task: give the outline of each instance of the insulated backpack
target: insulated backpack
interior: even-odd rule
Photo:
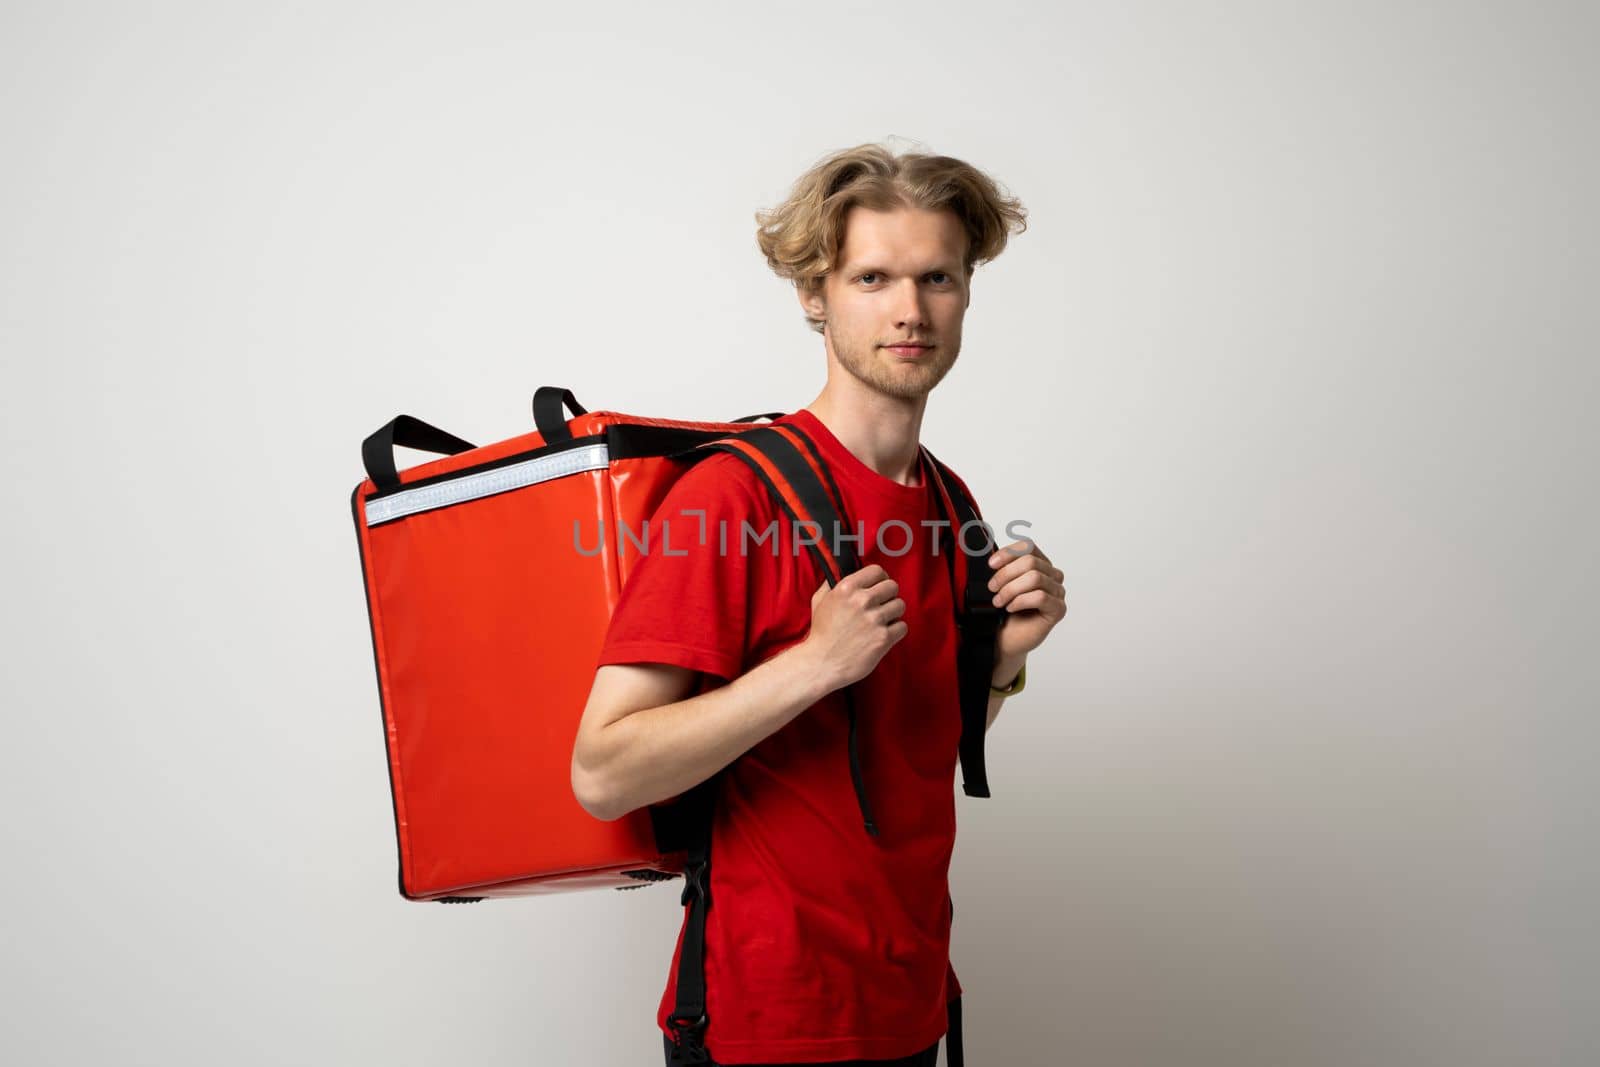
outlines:
[[[592,818],[571,793],[570,770],[574,742],[610,617],[641,551],[620,532],[648,520],[680,474],[711,454],[729,451],[756,472],[788,519],[824,530],[849,529],[838,488],[811,439],[796,426],[759,424],[781,412],[710,423],[585,410],[569,390],[546,385],[533,398],[534,431],[481,447],[406,414],[398,416],[363,440],[365,478],[352,490],[351,503],[364,581],[396,829],[399,892],[408,899],[457,902],[604,887],[627,889],[684,876],[682,903],[689,908],[673,1025],[676,1063],[710,1063],[698,1039],[704,1029],[703,936],[709,884],[709,834],[720,771],[669,804],[651,805],[610,822]],[[987,587],[989,572],[967,548],[969,527],[983,520],[948,469],[924,447],[921,452],[951,544],[946,556],[955,595],[962,730],[959,753],[966,795],[989,797],[983,748],[994,639],[1000,619]],[[827,538],[808,546],[831,587],[861,564],[850,542]],[[849,768],[867,835],[877,834],[857,755],[854,704],[848,686],[843,693],[850,721]],[[434,452],[442,457],[399,471],[395,446]],[[959,1067],[959,998],[951,1002],[949,1063]],[[578,543],[581,528],[601,531],[592,550]]]

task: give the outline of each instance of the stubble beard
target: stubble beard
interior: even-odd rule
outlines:
[[[958,349],[949,349],[941,342],[919,360],[907,363],[878,346],[874,341],[846,336],[838,332],[834,322],[830,318],[826,323],[827,333],[838,361],[848,373],[872,390],[894,398],[911,400],[923,398],[945,377],[956,361]]]

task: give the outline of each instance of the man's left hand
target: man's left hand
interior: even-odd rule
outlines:
[[[996,660],[1019,660],[1042,643],[1051,630],[1067,613],[1062,573],[1032,541],[1022,540],[999,549],[989,557],[988,564],[994,572],[988,584],[995,596],[993,603],[1005,611],[996,639]]]

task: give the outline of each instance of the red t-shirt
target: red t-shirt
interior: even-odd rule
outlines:
[[[863,566],[877,562],[899,584],[908,632],[855,688],[860,768],[880,836],[867,835],[849,771],[847,714],[841,691],[832,693],[732,762],[717,798],[710,853],[711,899],[705,928],[706,1046],[715,1061],[733,1064],[899,1058],[933,1045],[947,1029],[947,1002],[962,991],[949,960],[950,923],[948,872],[956,830],[955,777],[961,728],[947,540],[934,555],[932,522],[941,518],[929,483],[906,487],[878,474],[850,453],[814,415],[803,409],[780,419],[810,434],[838,484],[848,520],[864,535],[856,547]],[[730,680],[804,638],[809,630],[811,597],[824,577],[759,478],[737,457],[721,452],[701,461],[674,483],[650,522],[648,548],[625,582],[598,663],[671,663]],[[675,1005],[681,928],[656,1019],[662,1032]],[[776,521],[776,536],[754,541]],[[741,523],[753,532],[741,543]]]

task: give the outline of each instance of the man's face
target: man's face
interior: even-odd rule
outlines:
[[[830,350],[846,371],[874,391],[901,399],[923,398],[948,372],[958,357],[964,313],[970,301],[970,278],[963,268],[967,236],[953,212],[901,209],[885,212],[855,206],[848,212],[838,269],[826,276],[821,295],[801,293],[801,303],[812,316],[825,319],[825,337]],[[926,347],[896,348],[897,343],[910,341]]]

